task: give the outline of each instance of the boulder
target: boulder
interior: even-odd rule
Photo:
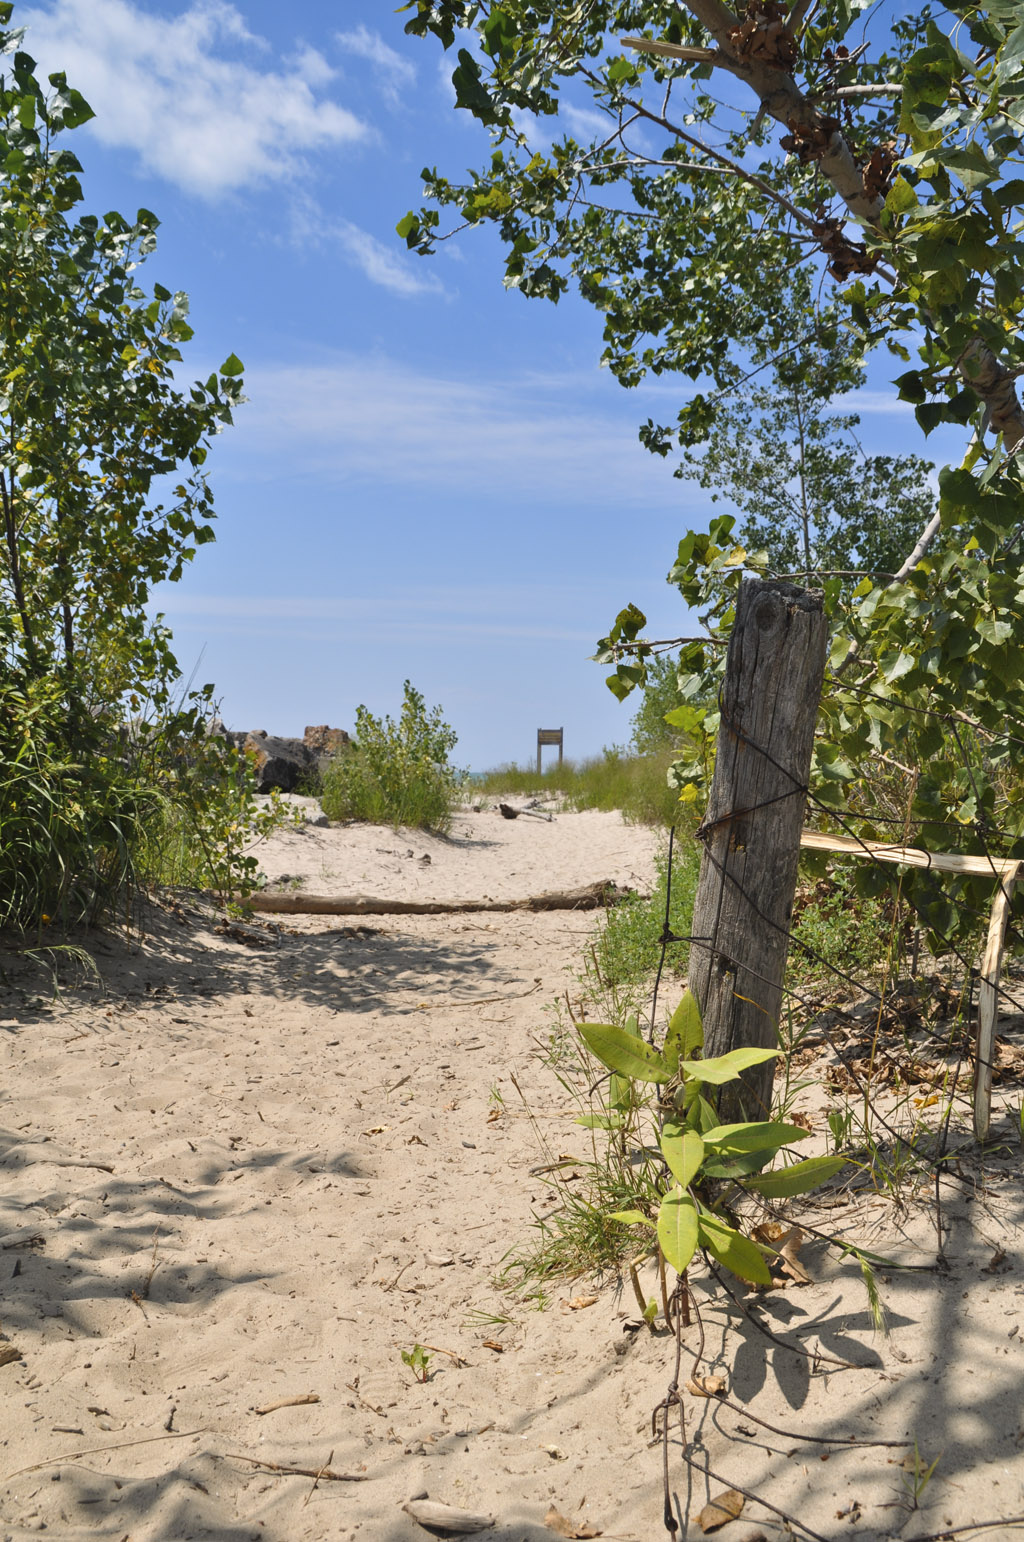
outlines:
[[[246,734],[241,749],[252,760],[256,775],[256,792],[267,793],[276,788],[284,792],[294,792],[301,779],[317,768],[315,758],[302,740],[290,738],[276,738],[262,732]]]
[[[318,759],[326,759],[333,756],[350,743],[350,737],[344,730],[332,728],[327,725],[307,726],[304,731],[303,742]]]

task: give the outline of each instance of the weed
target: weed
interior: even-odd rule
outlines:
[[[418,1343],[413,1346],[412,1350],[401,1350],[401,1356],[402,1362],[411,1369],[416,1380],[422,1383],[427,1383],[430,1374],[429,1367],[431,1357],[423,1346]]]
[[[428,712],[424,698],[407,680],[404,684],[403,706],[397,724],[391,717],[375,718],[364,705],[357,708],[355,736],[331,761],[323,774],[322,807],[331,820],[357,820],[447,832],[463,781],[463,774],[451,765],[449,757],[457,741],[456,734],[444,721],[439,707]]]
[[[560,765],[549,766],[538,776],[535,769],[509,764],[474,777],[473,793],[500,797],[508,795],[532,795],[556,797],[565,808],[575,811],[590,809],[621,811],[627,822],[667,826],[679,819],[678,794],[669,787],[667,777],[673,756],[669,748],[650,755],[633,755],[620,748],[605,749],[600,756],[576,762],[566,760]]]

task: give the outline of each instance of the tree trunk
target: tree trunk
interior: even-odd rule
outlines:
[[[827,626],[821,595],[781,581],[746,580],[741,586],[721,697],[722,716],[710,803],[698,835],[704,846],[694,909],[689,983],[701,1008],[707,1057],[742,1047],[776,1045],[813,738],[826,658]],[[766,1063],[723,1088],[718,1107],[725,1120],[764,1119],[770,1114],[773,1062]]]

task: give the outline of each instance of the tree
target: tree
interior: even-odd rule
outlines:
[[[553,0],[412,0],[407,31],[462,42],[453,79],[458,103],[488,128],[492,143],[488,165],[458,184],[426,168],[427,208],[405,216],[398,229],[409,245],[427,254],[443,239],[440,210],[453,206],[464,224],[493,223],[505,244],[505,282],[554,301],[573,284],[603,316],[606,361],[623,384],[673,370],[700,384],[671,431],[685,451],[706,439],[721,415],[721,398],[755,359],[784,361],[827,322],[843,329],[863,355],[882,345],[907,366],[894,383],[926,434],[942,422],[963,427],[964,459],[940,471],[938,509],[891,579],[864,577],[837,627],[812,789],[819,803],[858,816],[862,834],[886,833],[885,819],[864,795],[864,769],[883,755],[909,768],[903,822],[925,822],[931,843],[1016,853],[1024,821],[1007,768],[1024,733],[1024,638],[1015,622],[1024,596],[1021,446],[1024,418],[1015,378],[1024,368],[1019,219],[1024,183],[1016,174],[1024,139],[1017,103],[1024,92],[1024,24],[1011,0],[981,6],[922,4],[896,18],[859,0],[749,1],[741,15],[717,0],[601,0],[585,6]],[[712,634],[730,622],[729,587],[750,563],[725,519],[684,537],[671,576],[691,604],[708,607]],[[644,682],[644,619],[628,606],[602,644],[617,695]],[[607,127],[586,144],[569,133],[547,149],[530,146],[528,114],[554,118],[563,102],[599,110]],[[926,874],[912,891],[938,934],[961,921]],[[683,676],[707,679],[719,650],[696,645],[682,651]],[[804,267],[822,298],[790,304],[792,271]],[[839,579],[825,584],[833,614],[845,596]]]
[[[864,383],[855,345],[845,334],[814,337],[806,352],[775,361],[754,382],[722,400],[701,450],[688,449],[675,475],[696,479],[717,500],[724,499],[744,516],[737,533],[748,550],[765,550],[768,572],[813,584],[827,576],[841,576],[849,589],[860,576],[892,576],[934,512],[935,496],[928,478],[933,466],[916,455],[866,454],[856,433],[861,420],[855,411],[835,411],[835,397]]]
[[[137,266],[155,247],[156,216],[142,209],[132,223],[111,212],[102,219],[74,212],[82,199],[79,164],[60,137],[93,116],[87,102],[56,73],[44,87],[10,23],[13,6],[0,3],[0,49],[8,63],[0,82],[0,656],[2,666],[0,815],[6,827],[0,923],[63,907],[81,911],[116,869],[139,825],[140,789],[126,768],[131,755],[123,724],[146,706],[161,717],[169,742],[198,732],[209,692],[171,708],[178,672],[166,629],[147,620],[146,604],[154,583],[178,578],[198,546],[212,539],[212,500],[203,469],[210,438],[230,420],[241,393],[241,363],[231,355],[218,373],[184,391],[173,380],[189,337],[187,297],[157,285],[150,296],[137,284]],[[161,492],[175,472],[182,480]]]

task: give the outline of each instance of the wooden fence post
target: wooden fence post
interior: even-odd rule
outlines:
[[[698,835],[704,846],[694,908],[689,983],[702,1009],[707,1057],[743,1046],[776,1046],[812,746],[826,658],[827,628],[822,595],[781,581],[746,580],[741,584],[721,697],[722,715],[710,802]],[[768,1061],[722,1089],[718,1109],[724,1121],[768,1118],[774,1065]]]

